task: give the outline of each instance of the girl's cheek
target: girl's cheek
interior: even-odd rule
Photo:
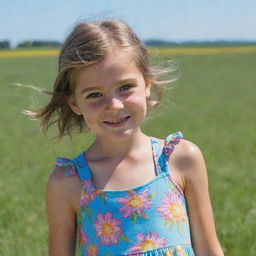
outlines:
[[[130,95],[132,96],[128,96],[125,100],[124,102],[128,104],[130,103],[131,104],[141,105],[145,100],[146,103],[146,99],[145,97],[141,97],[141,95]]]
[[[98,100],[96,101],[87,103],[86,105],[85,103],[85,108],[90,111],[97,111],[97,110],[102,108],[104,105],[104,100]]]

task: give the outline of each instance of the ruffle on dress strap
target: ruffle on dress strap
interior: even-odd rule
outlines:
[[[168,159],[173,151],[174,150],[174,146],[179,143],[180,139],[184,138],[183,137],[183,136],[182,132],[179,131],[173,134],[171,134],[165,139],[163,151],[166,158]]]
[[[57,157],[55,163],[56,167],[57,166],[67,167],[66,168],[65,176],[68,176],[77,175],[78,173],[76,166],[76,165],[72,160],[65,158],[61,157]]]

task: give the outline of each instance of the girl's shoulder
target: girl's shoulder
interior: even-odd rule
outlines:
[[[169,161],[171,162],[175,162],[178,164],[184,163],[182,164],[185,165],[189,167],[189,164],[193,164],[193,162],[198,160],[202,156],[201,151],[197,145],[190,141],[183,138],[183,134],[181,132],[178,132],[168,135],[164,141],[164,152],[167,157],[169,156]]]
[[[63,165],[58,165],[56,160],[55,166],[49,176],[48,180],[47,189],[47,193],[51,195],[52,196],[60,198],[58,199],[60,200],[65,199],[66,202],[70,202],[71,205],[76,209],[79,204],[78,202],[77,204],[77,198],[79,198],[81,192],[82,186],[81,182],[78,177],[78,175],[67,175],[70,169],[70,165],[67,166]],[[72,177],[67,177],[70,176]]]
[[[67,177],[67,167],[63,166],[58,166],[56,165],[53,169],[49,176],[48,181],[48,186],[52,186],[53,187],[56,189],[60,190],[64,193],[72,192],[75,186],[76,187],[81,183],[77,175],[72,175],[71,177]]]
[[[174,169],[176,174],[178,175],[184,188],[185,184],[189,181],[193,181],[198,180],[199,177],[203,175],[207,175],[206,172],[206,168],[204,159],[202,153],[200,149],[197,145],[190,141],[185,139],[180,139],[178,144],[175,147],[175,149],[171,155],[168,161],[170,168]]]
[[[200,148],[194,143],[188,140],[182,138],[182,139],[179,140],[179,142],[175,147],[175,151],[174,149],[173,153],[170,158],[172,158],[172,160],[177,159],[188,164],[188,162],[191,162],[191,164],[195,161],[199,160],[199,159],[202,155]]]
[[[74,163],[73,165],[73,161],[67,158],[59,157],[57,157],[55,161],[54,167],[49,177],[49,182],[55,183],[58,184],[62,185],[61,184],[65,185],[66,182],[68,182],[67,176],[74,176],[76,175],[73,175],[77,173]]]

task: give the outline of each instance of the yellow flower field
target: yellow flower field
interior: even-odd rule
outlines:
[[[59,50],[57,49],[40,49],[36,50],[34,49],[32,50],[27,49],[23,50],[6,50],[0,51],[0,58],[9,58],[26,57],[31,57],[52,56],[56,56],[59,54]]]
[[[221,47],[183,47],[179,48],[163,47],[164,48],[150,47],[148,48],[150,54],[159,54],[166,55],[170,54],[177,55],[188,55],[192,54],[197,55],[204,54],[202,55],[214,54],[237,53],[251,53],[256,52],[256,46],[246,46],[232,47],[225,46]],[[53,56],[57,56],[59,53],[59,49],[26,49],[22,50],[0,50],[0,58],[9,58],[26,57],[30,57]]]

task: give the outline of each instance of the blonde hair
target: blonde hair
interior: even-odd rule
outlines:
[[[150,66],[147,50],[141,41],[128,25],[118,20],[110,20],[90,23],[84,22],[76,25],[65,41],[60,52],[58,64],[58,74],[53,87],[53,91],[50,92],[51,96],[50,102],[45,106],[35,111],[25,111],[26,114],[35,119],[39,119],[45,133],[51,125],[57,123],[59,132],[57,136],[59,139],[66,135],[71,136],[71,132],[76,129],[81,132],[88,128],[82,115],[76,115],[71,109],[66,98],[74,93],[76,82],[76,72],[81,69],[98,62],[104,59],[108,52],[115,47],[122,49],[129,50],[132,55],[137,66],[140,70],[146,82],[151,84],[151,96],[147,101],[148,108],[151,108],[159,103],[162,95],[162,85],[170,82],[172,80],[164,81],[157,81],[156,78],[166,72],[166,70],[156,70]]]

